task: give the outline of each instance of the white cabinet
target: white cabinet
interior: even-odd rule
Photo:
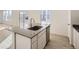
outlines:
[[[38,43],[37,45],[38,41],[37,35],[31,39],[32,41],[32,47],[30,48],[34,49],[37,49],[38,47]]]
[[[35,49],[43,49],[45,47],[46,43],[46,29],[42,31],[32,39],[32,48]]]
[[[79,32],[75,29],[73,27],[73,44],[75,48],[79,49]]]
[[[32,49],[38,49],[37,41],[33,42],[35,43],[32,43]]]
[[[15,40],[16,44],[16,49],[37,49],[37,36],[36,36],[31,39],[21,35],[17,34],[16,35],[16,42]]]
[[[73,44],[76,49],[77,47],[77,32],[73,27]]]
[[[76,48],[79,49],[79,32],[77,32],[77,44]]]
[[[34,37],[31,39],[32,38],[27,38],[27,37],[22,35],[16,34],[16,38],[15,43],[16,41],[15,45],[16,43],[16,49],[41,49],[45,47],[46,43],[46,30],[44,30],[42,31]]]
[[[42,31],[42,32],[38,34],[38,49],[43,49],[45,47],[46,43],[46,30]]]
[[[16,35],[16,42],[15,40],[16,44],[16,49],[30,49],[31,47],[31,40],[28,38],[24,36],[17,34]]]

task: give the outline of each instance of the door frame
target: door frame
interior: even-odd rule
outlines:
[[[71,31],[73,31],[71,18],[71,10],[68,10],[68,16],[69,16],[68,20],[69,18],[68,23],[68,31],[69,43],[72,44],[73,42],[73,37],[72,39],[73,35],[72,37],[73,32]]]

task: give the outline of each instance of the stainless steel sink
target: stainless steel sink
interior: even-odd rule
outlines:
[[[32,30],[34,30],[35,31],[40,29],[41,28],[43,27],[41,26],[34,26],[27,29]]]

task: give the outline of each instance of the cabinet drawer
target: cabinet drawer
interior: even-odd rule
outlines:
[[[37,49],[37,45],[38,45],[36,40],[33,44],[32,42],[32,49]]]
[[[46,29],[42,31],[38,34],[38,37],[40,37],[44,32],[46,35]]]
[[[37,36],[36,36],[32,38],[32,43],[35,43],[33,42],[37,41]]]

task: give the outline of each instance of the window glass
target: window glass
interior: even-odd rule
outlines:
[[[3,13],[3,19],[4,21],[8,21],[8,20],[12,15],[12,10],[4,10]]]
[[[51,11],[49,10],[42,10],[41,13],[41,17],[40,15],[41,19],[41,23],[49,23],[50,19],[50,15]]]
[[[21,28],[25,29],[27,26],[28,20],[27,11],[23,10],[21,10],[20,13],[20,28]]]

